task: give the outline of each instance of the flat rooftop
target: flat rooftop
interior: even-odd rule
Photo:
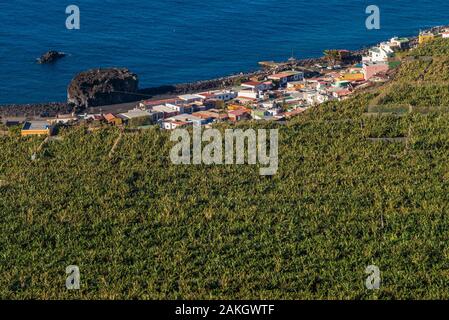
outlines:
[[[143,110],[135,109],[136,110],[131,110],[126,113],[122,113],[121,115],[129,119],[135,118],[146,117],[150,116],[151,114],[152,113]]]
[[[179,99],[187,101],[188,100],[198,100],[203,98],[195,94],[185,94],[187,95],[183,95],[179,96]]]
[[[172,113],[177,111],[173,108],[165,105],[159,105],[157,106],[152,107],[152,110],[155,111],[167,113]]]
[[[23,130],[46,130],[51,126],[45,121],[32,121],[28,122],[25,122],[24,127],[23,125]]]

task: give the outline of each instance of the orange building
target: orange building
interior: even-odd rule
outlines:
[[[104,115],[104,119],[106,120],[108,124],[113,124],[111,125],[119,126],[123,124],[123,119],[111,113]]]

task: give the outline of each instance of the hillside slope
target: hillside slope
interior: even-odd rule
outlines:
[[[64,132],[60,141],[53,141],[42,150],[36,162],[29,157],[42,140],[0,136],[0,298],[198,299],[388,299],[449,298],[449,210],[449,112],[440,106],[449,101],[449,46],[444,41],[437,41],[413,53],[418,56],[434,56],[431,61],[411,60],[403,63],[396,80],[375,94],[363,94],[341,103],[327,103],[280,127],[279,172],[273,177],[263,177],[256,166],[174,166],[169,161],[170,144],[168,134],[155,129],[124,135],[110,160],[109,153],[119,132],[111,128],[90,134],[81,128]],[[65,268],[72,264],[79,265],[81,273],[81,291],[65,290]],[[374,264],[380,268],[382,279],[380,291],[370,291],[365,288],[365,267]],[[262,124],[245,124],[240,126],[262,126]]]

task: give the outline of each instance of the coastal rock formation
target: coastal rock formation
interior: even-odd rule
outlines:
[[[44,54],[38,59],[38,63],[41,64],[46,64],[53,63],[62,58],[66,56],[66,54],[61,52],[53,51],[48,51],[48,52]]]
[[[90,70],[80,73],[73,79],[68,88],[68,103],[73,105],[78,108],[83,108],[124,103],[138,100],[139,96],[136,94],[138,90],[138,76],[127,69],[111,68],[109,69],[98,69]]]
[[[54,102],[48,103],[22,104],[0,105],[0,116],[7,117],[28,117],[32,118],[37,116],[44,117],[54,117],[58,114],[66,114],[71,113],[76,110],[71,106],[66,103]]]

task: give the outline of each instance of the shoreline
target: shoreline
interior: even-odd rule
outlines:
[[[275,72],[280,72],[292,69],[292,68],[303,69],[306,74],[314,74],[319,72],[313,69],[315,64],[323,64],[327,63],[324,56],[317,58],[309,58],[291,61],[276,62],[277,67],[271,68],[263,68],[262,66],[257,70],[247,72],[243,72],[212,79],[168,85],[140,89],[135,95],[142,97],[131,102],[122,104],[92,107],[85,110],[100,110],[112,112],[123,111],[127,110],[120,108],[127,108],[137,102],[144,100],[161,99],[171,97],[171,96],[226,88],[235,85],[240,81],[245,81],[253,77],[266,76]],[[17,104],[0,104],[0,116],[7,117],[42,118],[54,116],[58,113],[65,114],[73,112],[73,110],[67,102],[45,102],[41,103]],[[361,50],[349,51],[352,55],[357,56],[367,49],[359,49]]]
[[[229,75],[217,78],[170,85],[165,85],[140,89],[135,95],[140,97],[131,102],[117,105],[111,105],[92,107],[85,110],[97,111],[101,110],[111,112],[120,112],[128,108],[138,102],[144,100],[161,99],[177,95],[226,88],[234,85],[240,81],[245,81],[253,77],[265,76],[276,72],[280,72],[294,68],[301,69],[306,73],[314,73],[319,72],[314,66],[317,64],[327,64],[326,57],[322,57],[308,58],[290,61],[276,62],[273,64],[277,67],[267,68],[261,67],[257,70]],[[0,104],[0,117],[35,118],[40,118],[51,117],[60,114],[72,113],[75,110],[66,102],[43,102],[41,103],[17,104]],[[366,46],[356,50],[346,50],[354,57],[362,55],[371,46]],[[441,25],[422,30],[425,31],[437,31],[449,27],[449,25]],[[417,41],[418,36],[408,36],[411,41]]]

